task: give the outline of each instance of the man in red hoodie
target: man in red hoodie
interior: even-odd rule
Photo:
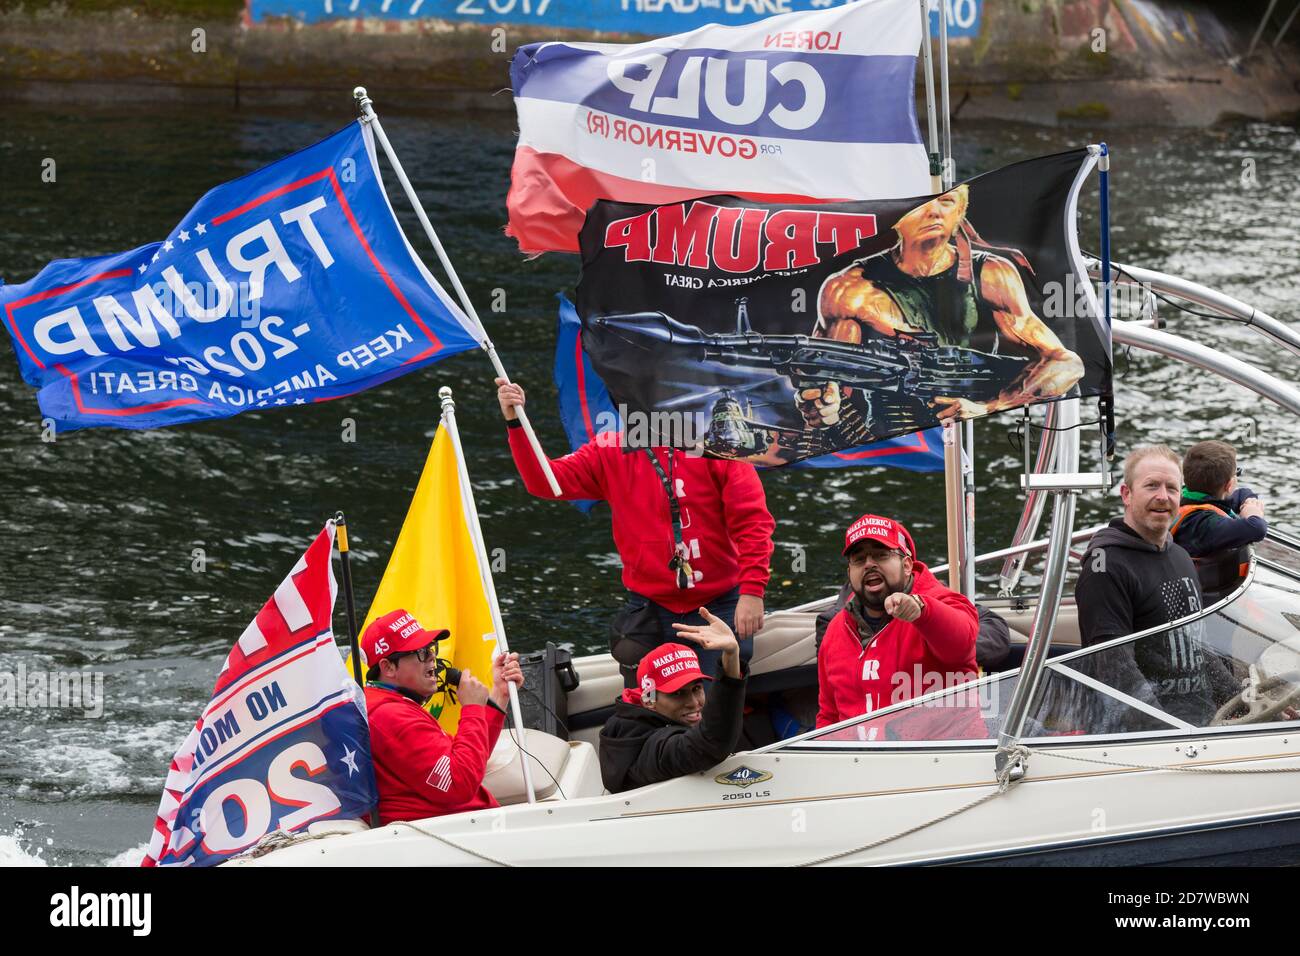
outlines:
[[[818,653],[819,705],[816,727],[823,727],[944,687],[974,679],[977,673],[975,654],[978,620],[976,609],[967,598],[943,586],[914,554],[911,536],[900,523],[878,515],[864,515],[852,524],[846,534],[844,550],[853,597],[829,625]]]
[[[626,686],[635,686],[635,668],[646,652],[676,638],[673,623],[707,625],[697,612],[702,605],[728,625],[739,639],[742,660],[752,656],[753,637],[763,626],[763,597],[768,580],[774,520],[766,508],[765,493],[754,466],[747,463],[699,456],[664,447],[624,449],[619,433],[605,432],[571,454],[550,461],[564,500],[601,499],[610,505],[614,541],[623,565],[622,581],[631,595],[615,626],[614,655],[623,666]],[[556,500],[517,418],[515,407],[525,405],[523,387],[497,379],[499,402],[508,427],[509,447],[527,491],[537,497]],[[721,656],[719,651],[702,651],[700,666],[710,674]]]
[[[494,807],[499,804],[482,784],[488,759],[503,727],[509,684],[524,685],[517,654],[497,655],[493,665],[493,685],[490,690],[466,669],[457,688],[462,711],[455,736],[448,734],[422,705],[437,689],[436,642],[450,634],[446,629],[429,632],[406,610],[394,610],[373,622],[362,637],[361,647],[369,669],[365,691],[371,740],[371,750],[379,796],[379,819],[381,824]]]

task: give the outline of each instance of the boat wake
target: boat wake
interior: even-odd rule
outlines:
[[[42,867],[66,865],[58,861],[52,838],[46,838],[46,846],[37,845],[22,827],[16,827],[10,834],[0,834],[0,867]],[[147,844],[142,843],[102,860],[99,865],[106,867],[139,867],[147,849]]]

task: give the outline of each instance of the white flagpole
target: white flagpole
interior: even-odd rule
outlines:
[[[930,160],[931,192],[938,193],[942,191],[941,176],[940,148],[937,125],[937,117],[933,61],[932,54],[932,38],[929,13],[929,0],[918,0],[923,30],[922,60],[925,84],[929,141],[928,151]]]
[[[950,95],[948,68],[947,0],[939,0],[940,54],[939,61],[942,126],[942,185],[945,190],[952,188],[955,181],[955,166],[952,154]]]
[[[439,389],[442,411],[442,425],[447,428],[456,455],[458,476],[467,527],[476,552],[482,584],[488,601],[499,652],[505,654],[510,653],[477,512],[475,501],[455,420],[455,408],[451,388],[444,386]],[[509,700],[514,723],[518,733],[517,749],[519,749],[528,802],[535,803],[536,799],[529,760],[523,749],[524,729],[517,687],[512,683],[508,683]]]
[[[493,344],[405,172],[388,139],[364,87],[355,87],[354,92],[362,122],[370,125],[400,183],[457,294],[463,308],[482,334],[484,342],[483,347],[492,363],[498,377],[510,381]],[[515,409],[528,440],[554,495],[558,497],[563,493],[522,405],[516,405]]]
[[[949,547],[949,586],[970,598],[974,599],[974,440],[973,421],[957,423],[945,432],[945,467],[947,488]],[[941,189],[946,190],[953,188],[955,180],[955,166],[952,154],[948,41],[947,0],[938,0],[940,113],[942,117],[941,160]],[[926,29],[928,34],[929,22],[927,10]],[[928,104],[933,108],[932,98]]]

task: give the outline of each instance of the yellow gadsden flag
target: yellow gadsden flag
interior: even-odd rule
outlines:
[[[454,443],[445,426],[439,425],[405,520],[361,632],[380,616],[403,607],[428,630],[449,629],[451,638],[438,642],[437,653],[462,671],[468,670],[490,687],[492,660],[497,648],[497,638],[474,543],[470,532]],[[426,706],[447,731],[455,732],[461,708],[439,691]]]

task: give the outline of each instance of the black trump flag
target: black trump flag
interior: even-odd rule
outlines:
[[[710,454],[775,466],[960,420],[1069,396],[1109,395],[1111,388],[1111,340],[1081,260],[1075,229],[1078,193],[1097,159],[1093,150],[1080,149],[1010,165],[931,197],[794,206],[713,196],[660,206],[598,201],[589,212],[581,235],[583,266],[577,301],[584,348],[625,415],[689,421],[655,443],[700,446]]]

